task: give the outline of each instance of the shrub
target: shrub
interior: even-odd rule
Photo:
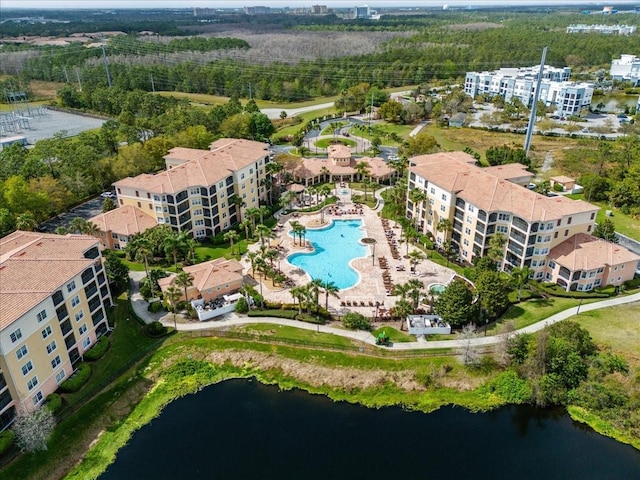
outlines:
[[[507,402],[512,403],[520,404],[528,402],[532,396],[532,389],[528,382],[524,379],[520,378],[516,372],[512,370],[507,370],[496,376],[483,387],[487,393],[491,393],[495,394]]]
[[[343,320],[343,324],[346,328],[354,330],[371,330],[371,325],[370,320],[361,314],[353,312],[349,312],[344,316]]]
[[[610,295],[606,293],[588,292],[582,292],[574,291],[568,292],[558,285],[551,283],[539,283],[538,288],[542,291],[553,296],[567,298],[608,298]]]
[[[78,367],[75,373],[61,384],[60,385],[60,390],[64,392],[70,393],[77,392],[88,380],[91,374],[91,367],[85,363],[81,363]]]
[[[553,191],[558,192],[563,192],[564,190],[562,184],[558,183],[554,183],[553,187]]]
[[[110,341],[106,336],[102,336],[94,345],[94,346],[83,354],[83,360],[94,361],[104,356],[110,345]]]
[[[325,323],[325,321],[323,317],[319,315],[314,315],[312,314],[310,315],[306,313],[302,313],[302,314],[296,316],[296,320],[303,321],[308,323],[319,324],[321,325]]]
[[[14,441],[15,436],[12,430],[6,430],[0,434],[0,455],[1,455],[10,448]]]
[[[238,300],[235,307],[235,312],[240,313],[246,313],[249,311],[249,307],[244,297],[243,297],[239,299]]]
[[[161,311],[165,311],[165,307],[161,301],[155,301],[148,304],[148,311],[152,313],[156,313]]]
[[[62,397],[56,393],[52,393],[46,397],[46,401],[45,406],[53,413],[57,412],[62,406]]]
[[[153,337],[159,337],[163,336],[167,334],[167,328],[158,321],[155,321],[150,323],[145,326],[145,332],[148,336]]]

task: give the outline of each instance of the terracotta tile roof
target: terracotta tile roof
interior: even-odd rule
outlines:
[[[174,194],[193,186],[210,186],[225,178],[232,173],[249,165],[268,155],[268,146],[264,143],[240,139],[221,139],[211,144],[211,151],[183,148],[173,148],[166,157],[174,162],[185,161],[181,164],[163,172],[154,175],[144,174],[134,177],[128,177],[114,183],[115,186],[135,188],[156,193],[167,193]]]
[[[5,328],[44,300],[69,280],[93,264],[95,260],[84,258],[84,252],[90,248],[98,245],[98,240],[92,236],[82,235],[70,235],[63,236],[30,232],[16,231],[0,240],[0,330]]]
[[[484,168],[483,170],[500,179],[509,180],[513,178],[524,177],[528,176],[533,177],[534,174],[526,170],[526,168],[524,165],[517,163],[509,163],[511,164],[499,165]]]
[[[561,183],[561,184],[575,182],[576,180],[570,177],[569,177],[562,175],[563,176],[558,176],[550,177],[550,180],[553,180],[554,182]]]
[[[234,259],[229,260],[222,258],[217,259],[190,266],[184,267],[184,271],[193,275],[193,287],[200,292],[210,289],[215,289],[217,286],[242,280],[243,276],[242,273],[243,267],[239,262]],[[160,287],[163,292],[173,284],[176,274],[173,274],[168,277],[163,278],[158,281]]]
[[[573,214],[598,211],[599,207],[583,201],[576,201],[559,196],[555,197],[547,197],[500,178],[472,164],[473,157],[463,152],[447,152],[410,158],[411,170],[446,191],[452,192],[478,207],[488,212],[502,211],[509,212],[529,221],[540,221],[555,220]]]
[[[385,177],[393,173],[394,169],[387,164],[380,158],[374,158],[365,157],[361,158],[352,158],[349,165],[334,165],[331,160],[320,158],[306,158],[292,171],[293,175],[302,178],[308,178],[320,175],[324,166],[332,175],[350,175],[358,173],[354,166],[360,162],[365,162],[369,164],[369,174],[374,178],[378,178]]]
[[[134,234],[143,232],[148,229],[156,226],[156,219],[135,206],[126,205],[93,217],[89,221],[95,223],[102,232],[112,232],[121,235],[129,236]]]
[[[640,261],[640,256],[633,253],[618,244],[585,234],[579,233],[566,240],[550,250],[548,258],[553,260],[572,271],[581,270],[593,270],[607,265],[612,266],[618,265],[629,262],[636,262]]]
[[[340,144],[336,144],[334,145],[330,145],[327,150],[329,158],[345,158],[351,156],[351,150],[348,146]]]

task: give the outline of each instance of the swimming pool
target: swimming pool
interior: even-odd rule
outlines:
[[[435,283],[430,285],[429,286],[428,288],[430,292],[431,293],[435,295],[439,295],[443,293],[446,289],[446,285],[438,283]]]
[[[307,253],[294,253],[287,258],[288,262],[304,270],[314,279],[333,282],[340,289],[345,289],[353,286],[359,281],[359,274],[348,263],[355,258],[365,257],[368,253],[369,249],[359,242],[363,236],[361,220],[334,220],[329,227],[307,230],[305,237],[314,245],[314,251]]]

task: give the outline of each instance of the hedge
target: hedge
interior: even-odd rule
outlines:
[[[60,386],[60,390],[64,392],[69,393],[77,392],[88,380],[91,374],[91,367],[85,363],[81,363],[78,367],[75,373],[68,379],[63,382]]]
[[[46,397],[46,401],[45,406],[53,413],[57,412],[62,406],[62,400],[61,396],[55,393],[52,393]]]
[[[0,455],[1,455],[10,448],[13,443],[14,439],[14,434],[12,430],[6,430],[0,433]]]
[[[585,292],[574,291],[568,292],[557,285],[555,284],[550,285],[544,284],[539,284],[538,287],[541,291],[553,296],[567,298],[608,298],[611,296],[607,293]]]
[[[156,301],[149,303],[147,310],[152,313],[156,313],[162,311],[166,311],[166,310],[162,302],[163,301]]]
[[[94,346],[83,354],[83,359],[86,361],[94,361],[104,356],[104,355],[110,346],[110,341],[106,336],[102,336],[94,345]]]
[[[322,316],[312,314],[310,315],[306,313],[302,313],[302,314],[296,316],[296,320],[303,321],[309,323],[322,325],[326,322]]]
[[[168,333],[168,329],[158,321],[155,321],[148,324],[144,327],[145,332],[148,336],[156,338],[164,336]]]
[[[249,317],[257,317],[261,316],[270,317],[282,318],[294,320],[298,314],[298,310],[276,310],[259,309],[255,310],[251,310],[247,313]]]

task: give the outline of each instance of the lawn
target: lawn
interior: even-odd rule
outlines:
[[[349,147],[354,147],[356,144],[356,142],[352,140],[344,138],[340,138],[334,141],[335,140],[328,138],[324,138],[326,139],[321,139],[315,142],[315,146],[322,148],[327,148],[333,144],[340,144],[345,145]]]
[[[610,347],[614,350],[619,351],[630,357],[638,358],[640,351],[640,303],[630,304],[598,310],[584,312],[570,318],[587,329],[596,343]]]
[[[334,345],[336,348],[357,346],[355,345],[359,342],[355,342],[349,338],[333,334],[319,332],[282,325],[259,323],[261,324],[250,324],[234,328],[233,330],[239,332],[258,336],[266,340],[275,340],[282,339],[283,341],[292,340],[295,342],[305,342],[325,344],[329,348]]]
[[[601,208],[598,212],[596,218],[596,222],[600,223],[607,219],[611,220],[615,227],[615,231],[621,234],[629,237],[640,242],[640,220],[623,213],[618,209],[604,202],[597,202],[591,201],[589,202]],[[575,200],[585,200],[584,195],[582,194],[572,194],[566,196]],[[606,217],[606,210],[611,210],[614,214],[610,217]]]
[[[579,306],[580,300],[568,298],[551,297],[546,299],[534,299],[511,306],[498,322],[489,327],[488,334],[492,335],[497,333],[497,326],[507,321],[513,320],[516,329],[520,329],[544,319],[569,308]],[[584,299],[581,304],[590,303],[601,299],[588,300]]]
[[[417,340],[414,336],[406,334],[392,327],[388,326],[383,327],[379,328],[372,331],[373,336],[376,337],[382,332],[388,336],[392,343],[414,342]]]

